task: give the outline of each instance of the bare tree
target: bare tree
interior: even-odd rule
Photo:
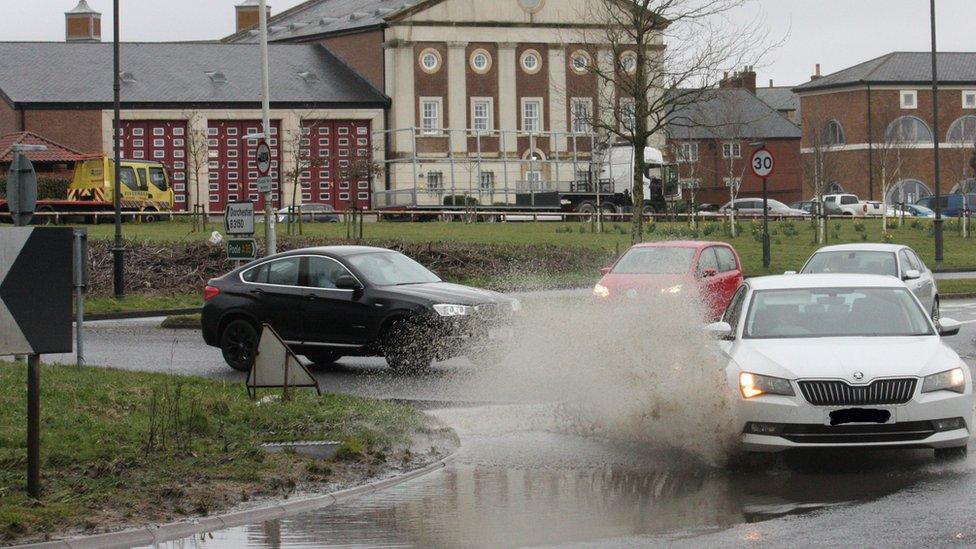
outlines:
[[[899,113],[887,107],[879,118],[878,128],[884,128],[884,135],[879,139],[873,139],[873,146],[878,164],[881,189],[881,198],[884,204],[882,215],[882,232],[887,234],[888,226],[888,217],[887,198],[893,184],[901,180],[902,176],[903,157],[902,153],[904,146],[902,137],[897,132],[887,130],[892,122],[899,117]],[[898,201],[900,211],[904,209],[904,195],[903,190]],[[830,132],[830,126],[825,130]],[[900,216],[902,222],[904,216]]]
[[[968,128],[964,126],[950,128],[948,139],[951,146],[945,149],[945,165],[958,185],[958,192],[964,194],[963,198],[968,214],[961,217],[963,237],[968,237],[970,231],[968,211],[972,211],[976,205],[968,202],[966,195],[976,192],[976,150],[976,128]]]
[[[824,244],[826,240],[827,222],[827,216],[824,204],[824,196],[827,192],[837,170],[837,159],[833,152],[834,147],[828,134],[827,128],[830,121],[818,116],[805,116],[804,123],[809,137],[804,152],[801,156],[805,182],[810,186],[814,200],[818,204],[819,214],[816,218],[817,228],[817,244]]]
[[[298,120],[298,128],[283,132],[281,137],[283,168],[287,165],[289,169],[282,169],[282,183],[286,185],[291,184],[291,197],[290,212],[298,211],[302,182],[310,177],[312,171],[321,167],[326,159],[312,154],[310,117],[303,113],[296,113]],[[293,231],[292,223],[294,215],[288,214],[286,218],[286,232],[291,235]]]
[[[609,51],[610,63],[590,63],[589,69],[597,78],[599,90],[598,116],[594,120],[596,130],[632,147],[634,163],[631,193],[634,211],[644,213],[643,181],[646,165],[643,152],[656,134],[664,131],[673,111],[696,102],[731,68],[755,64],[769,48],[758,20],[746,26],[735,26],[727,17],[750,0],[594,0],[588,3],[588,12],[580,15],[600,30],[583,30],[581,43],[604,44]],[[643,215],[633,215],[632,240],[638,243],[643,231]]]
[[[185,139],[187,165],[190,182],[194,187],[193,206],[195,212],[198,206],[202,204],[201,197],[201,188],[210,183],[204,180],[204,176],[209,160],[209,147],[207,131],[206,127],[198,127],[197,122],[204,116],[196,111],[186,111],[183,116],[187,120],[186,141]],[[193,231],[199,230],[197,225],[201,225],[200,230],[206,230],[207,213],[202,211],[202,219],[198,220],[196,215],[193,215]]]
[[[696,193],[700,186],[702,169],[698,147],[699,143],[697,140],[686,140],[668,139],[671,146],[671,157],[675,159],[678,169],[679,184],[689,192],[689,224],[692,229],[697,228]]]

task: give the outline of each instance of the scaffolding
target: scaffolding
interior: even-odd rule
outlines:
[[[486,206],[549,209],[559,209],[558,195],[562,193],[608,193],[607,183],[598,183],[601,160],[608,146],[607,139],[594,133],[467,129],[435,129],[411,127],[373,131],[374,143],[386,143],[388,157],[377,163],[375,189],[373,199],[373,209],[408,208],[466,208]]]

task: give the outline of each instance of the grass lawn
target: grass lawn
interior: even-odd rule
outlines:
[[[590,224],[575,222],[452,223],[448,222],[413,223],[405,222],[364,223],[364,240],[393,240],[429,242],[452,241],[478,243],[543,244],[565,247],[588,247],[610,251],[625,250],[630,244],[629,225],[623,222],[607,224],[604,234],[592,234]],[[697,235],[691,235],[686,223],[654,223],[655,230],[645,235],[645,241],[675,237],[720,240],[732,243],[742,256],[746,273],[750,275],[766,274],[798,269],[817,247],[811,223],[782,221],[770,223],[772,262],[770,269],[763,271],[761,245],[751,234],[751,225],[749,221],[741,223],[743,231],[738,238],[733,239],[724,234],[718,223],[701,223]],[[222,229],[220,225],[212,224],[207,232],[191,232],[192,226],[185,222],[166,222],[151,224],[128,224],[123,228],[127,239],[162,241],[200,240],[209,238],[210,231]],[[828,243],[862,242],[882,242],[881,221],[874,219],[855,222],[847,219],[830,221]],[[947,221],[945,236],[945,260],[942,267],[976,267],[976,238],[962,239],[952,221]],[[911,245],[930,266],[934,267],[934,245],[927,220],[919,220],[915,226],[894,227],[889,230],[893,242]],[[332,238],[346,238],[345,225],[337,224],[305,224],[305,235]],[[111,238],[113,233],[110,225],[88,226],[92,238]],[[279,238],[287,239],[283,225],[279,224]],[[258,224],[259,234],[264,225]]]
[[[414,433],[431,431],[432,423],[420,412],[410,407],[344,395],[317,396],[313,390],[299,390],[291,402],[255,403],[247,397],[243,383],[86,367],[50,365],[42,366],[41,438],[43,494],[40,501],[32,501],[25,492],[26,367],[21,364],[0,363],[0,458],[0,545],[69,530],[92,530],[144,521],[168,521],[188,515],[207,514],[259,495],[282,496],[299,487],[341,481],[350,469],[361,475],[375,474],[388,459],[405,459],[394,446],[408,442]],[[266,454],[258,445],[264,442],[319,439],[344,441],[336,460],[324,463],[293,454]]]
[[[201,307],[203,302],[202,296],[198,294],[176,295],[135,295],[128,295],[121,299],[117,299],[113,297],[95,296],[86,296],[85,303],[85,314],[100,314],[133,311],[168,310]]]

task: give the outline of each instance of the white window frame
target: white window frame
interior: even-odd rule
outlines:
[[[962,100],[961,104],[963,109],[976,109],[976,90],[962,90]]]
[[[419,97],[420,124],[423,135],[430,136],[442,135],[443,131],[442,117],[443,117],[443,97]],[[429,119],[426,115],[424,107],[428,105],[434,105],[436,109],[436,115],[433,119]],[[432,126],[428,127],[428,120],[432,120]]]
[[[684,162],[697,162],[699,159],[699,146],[698,142],[692,141],[685,141],[680,144],[680,159]]]
[[[471,129],[476,131],[489,132],[494,130],[494,101],[492,97],[471,97]],[[486,124],[484,128],[478,128],[476,112],[476,107],[481,104],[487,105]]]
[[[523,132],[532,133],[538,133],[543,131],[544,125],[544,105],[542,97],[524,97],[521,101],[521,128]],[[535,128],[531,129],[527,123],[529,119],[526,109],[528,105],[535,105],[538,107],[537,112],[537,116],[533,118],[535,121]]]
[[[570,128],[573,133],[582,134],[593,133],[593,102],[592,98],[586,97],[575,97],[570,99]],[[580,120],[577,111],[577,106],[581,104],[585,105],[587,115],[581,126],[576,125]]]
[[[900,109],[917,109],[918,105],[917,90],[902,90],[899,92],[900,104]]]
[[[429,171],[425,176],[425,182],[427,193],[438,193],[444,191],[444,175],[442,171]]]
[[[741,142],[735,141],[727,141],[722,143],[722,155],[724,159],[730,159],[728,158],[738,159],[742,158],[741,153]]]

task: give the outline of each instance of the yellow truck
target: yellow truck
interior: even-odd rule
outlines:
[[[76,162],[73,177],[64,200],[37,200],[36,212],[44,214],[62,213],[67,214],[61,220],[76,214],[83,216],[86,221],[98,222],[98,216],[84,214],[114,211],[114,159],[99,155]],[[121,186],[121,205],[124,212],[141,212],[137,217],[146,222],[156,221],[160,212],[172,211],[174,203],[174,194],[166,166],[160,162],[122,159],[120,172]],[[49,223],[55,220],[53,215],[35,216],[35,223]],[[0,211],[7,211],[6,202],[0,202]]]

